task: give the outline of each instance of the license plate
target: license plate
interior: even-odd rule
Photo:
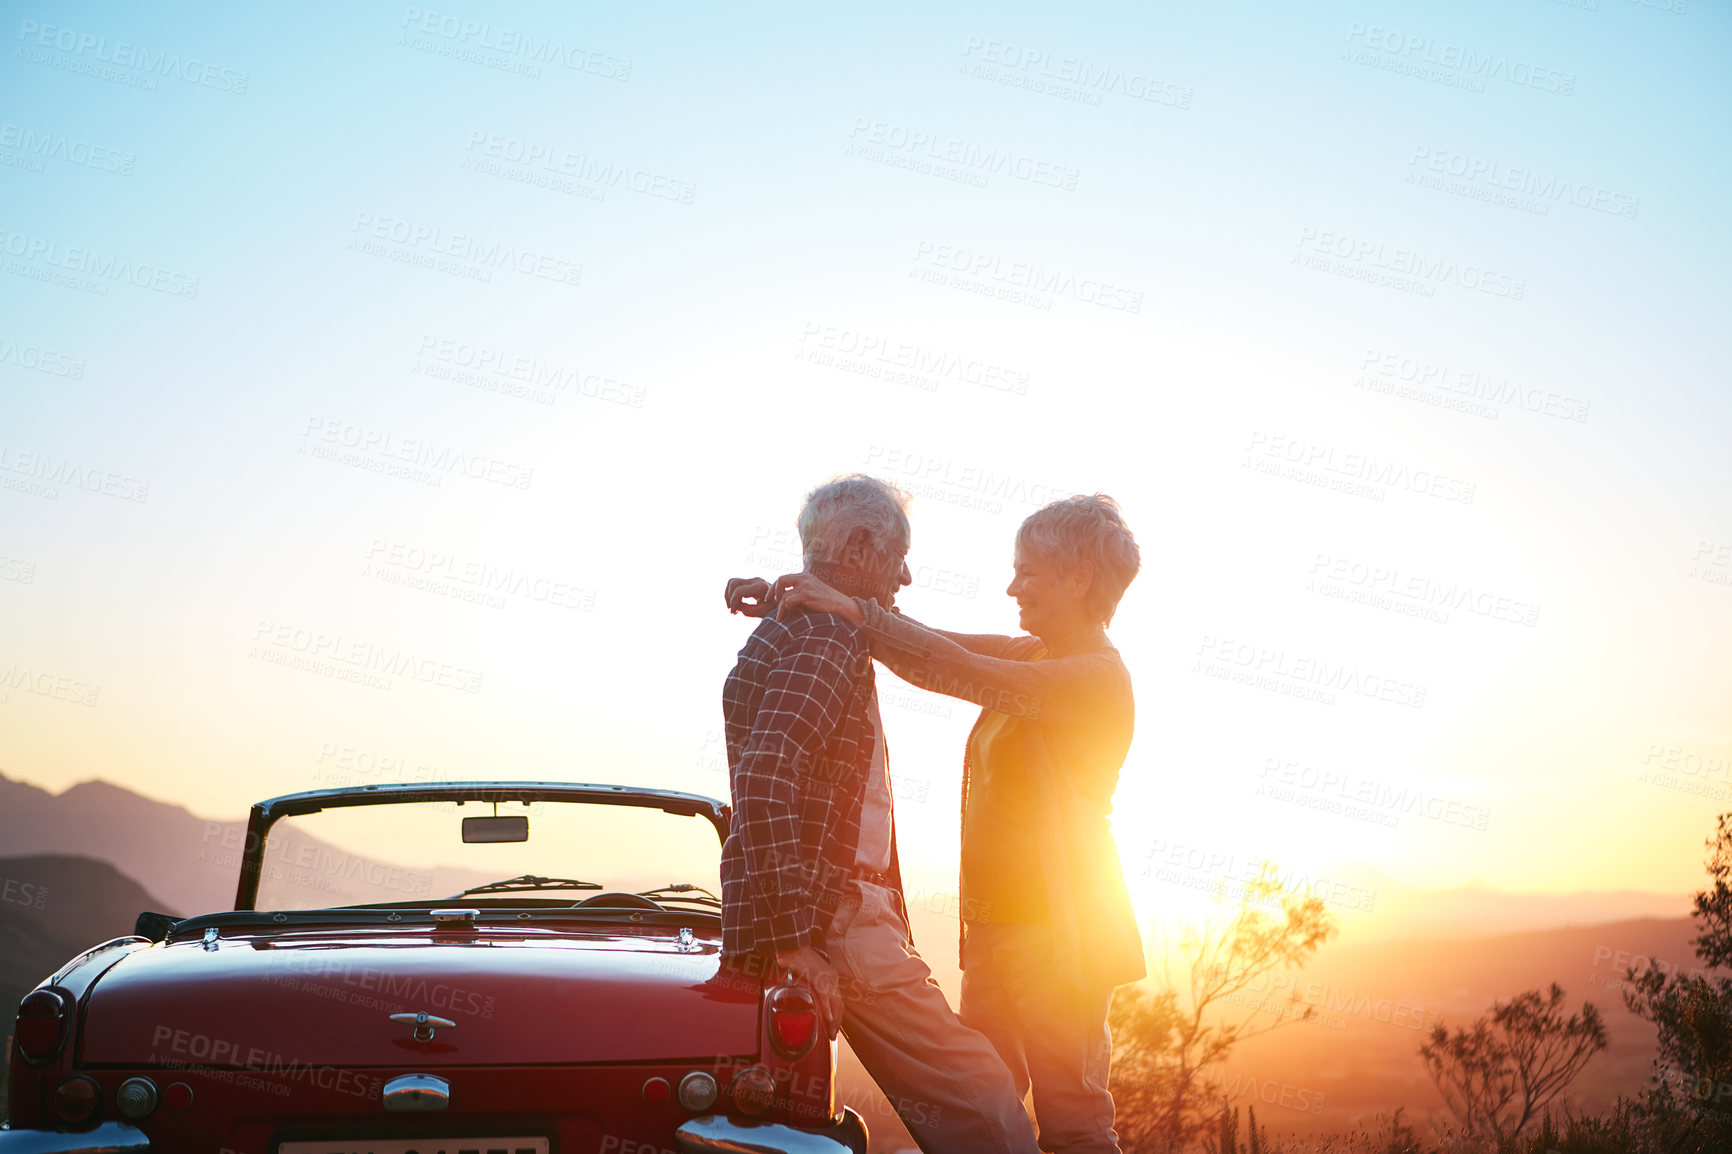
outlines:
[[[488,1137],[406,1139],[341,1139],[282,1142],[277,1147],[277,1154],[550,1154],[550,1142],[546,1137]]]

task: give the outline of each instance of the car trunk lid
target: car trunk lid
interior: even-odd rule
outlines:
[[[80,1045],[81,1060],[90,1063],[256,1067],[285,1062],[346,1066],[590,1063],[701,1059],[756,1053],[759,1034],[759,984],[721,966],[715,933],[680,935],[666,927],[526,928],[434,931],[424,924],[391,929],[307,930],[179,942],[137,952],[105,975],[91,994]],[[426,1025],[391,1016],[429,1014]]]

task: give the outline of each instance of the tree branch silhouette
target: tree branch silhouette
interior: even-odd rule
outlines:
[[[1207,1087],[1207,1071],[1223,1062],[1240,1042],[1312,1016],[1312,1006],[1292,1014],[1297,995],[1257,997],[1243,1013],[1227,1013],[1227,1006],[1242,1006],[1272,974],[1302,967],[1338,929],[1321,900],[1287,886],[1274,863],[1266,861],[1232,893],[1225,882],[1215,888],[1216,901],[1238,898],[1231,913],[1182,934],[1176,951],[1168,947],[1160,968],[1164,987],[1157,991],[1144,984],[1122,987],[1115,995],[1110,1019],[1115,1043],[1111,1085],[1120,1117],[1121,1146],[1128,1152],[1178,1150],[1191,1145],[1209,1127],[1209,1113],[1221,1098]],[[1173,977],[1174,952],[1187,971],[1182,987]],[[1264,1012],[1277,1015],[1271,1022],[1258,1018]]]

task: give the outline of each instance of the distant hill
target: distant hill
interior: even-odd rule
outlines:
[[[233,908],[246,820],[212,820],[198,817],[182,807],[145,798],[122,787],[100,781],[82,782],[58,794],[0,776],[0,855],[64,852],[87,855],[110,863],[186,916]],[[408,895],[401,885],[371,884],[366,879],[390,875],[364,867],[377,860],[347,853],[285,824],[276,827],[267,842],[266,887],[286,876],[305,876],[318,904],[399,900]],[[452,893],[493,878],[469,870],[434,869],[428,893]],[[272,873],[271,862],[296,864]],[[310,872],[302,863],[317,863]]]
[[[78,784],[57,795],[25,783],[0,777],[0,854],[16,855],[58,852],[87,855],[110,863],[151,892],[159,895],[177,911],[190,915],[232,907],[237,871],[233,865],[221,865],[208,850],[222,845],[225,827],[244,827],[244,822],[207,822],[181,807],[148,799],[121,787],[97,780]]]
[[[136,915],[144,910],[179,913],[108,863],[83,856],[47,855],[0,859],[0,1002],[8,1014],[24,994],[84,948],[132,932]]]
[[[1479,882],[1447,890],[1417,889],[1367,870],[1367,887],[1379,894],[1375,914],[1359,914],[1343,925],[1341,941],[1406,940],[1421,938],[1485,937],[1495,934],[1599,924],[1645,918],[1671,918],[1690,908],[1690,895],[1632,891],[1581,891],[1566,893],[1526,893],[1498,891]]]

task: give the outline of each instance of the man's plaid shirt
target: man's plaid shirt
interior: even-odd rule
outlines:
[[[733,817],[722,860],[724,952],[731,955],[754,951],[772,954],[821,943],[823,933],[854,875],[862,809],[877,735],[869,712],[874,683],[869,647],[859,628],[833,614],[804,614],[786,622],[767,616],[748,639],[724,685],[723,700]]]

